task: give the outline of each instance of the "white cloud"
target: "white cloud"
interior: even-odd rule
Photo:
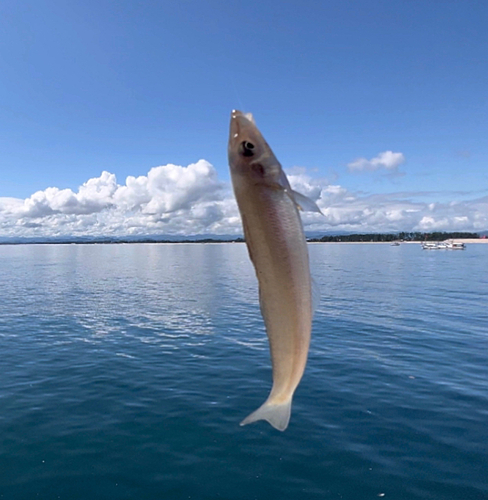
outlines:
[[[397,173],[400,165],[405,162],[405,156],[399,152],[386,151],[380,153],[375,157],[369,160],[365,158],[359,158],[348,164],[348,168],[351,172],[374,171],[384,169],[390,173]]]
[[[169,213],[184,209],[189,209],[193,203],[212,200],[221,187],[214,169],[208,162],[202,160],[187,167],[183,167],[170,164],[153,168],[149,171],[148,175],[136,178],[131,176],[127,178],[125,186],[119,187],[113,196],[118,205],[127,208],[142,207],[143,212],[149,214],[158,214]]]
[[[69,189],[65,189],[61,190],[55,187],[50,187],[43,191],[38,191],[24,201],[23,206],[19,212],[25,217],[37,218],[59,213],[66,214],[88,214],[100,212],[112,205],[112,197],[116,191],[117,187],[115,175],[107,172],[103,172],[99,178],[93,178],[89,180],[80,187],[78,193],[75,193]]]
[[[203,159],[186,167],[169,164],[151,169],[146,176],[134,177],[130,175],[122,185],[118,184],[114,174],[103,172],[100,177],[89,179],[76,191],[51,187],[35,193],[27,199],[0,198],[0,237],[104,236],[189,235],[205,234],[238,235],[242,233],[240,218],[230,185],[220,181],[213,166]],[[363,232],[455,230],[481,231],[488,229],[488,197],[467,201],[452,201],[447,203],[416,201],[415,193],[397,193],[367,196],[349,191],[342,186],[308,175],[305,169],[293,169],[288,175],[292,188],[314,199],[325,216],[315,213],[302,213],[306,231],[338,231]],[[429,193],[419,193],[425,199]]]
[[[35,193],[27,199],[0,198],[0,237],[15,236],[70,236],[89,235],[93,236],[163,234],[196,234],[210,232],[224,233],[224,228],[234,234],[240,231],[238,212],[228,186],[219,181],[214,167],[203,159],[186,167],[169,164],[153,168],[144,176],[137,177],[129,176],[124,185],[118,185],[114,174],[103,172],[100,177],[90,179],[79,188],[78,192],[52,187]]]

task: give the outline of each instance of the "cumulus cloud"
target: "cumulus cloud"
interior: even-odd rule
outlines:
[[[200,161],[187,167],[183,167],[171,164],[152,168],[146,176],[135,177],[129,176],[126,181],[126,185],[116,190],[113,197],[118,206],[129,208],[141,207],[144,213],[153,214],[171,213],[184,209],[189,209],[194,203],[214,199],[214,195],[220,188],[216,173],[212,165],[201,159]]]
[[[103,171],[100,177],[89,179],[76,191],[51,187],[37,192],[26,199],[0,198],[0,236],[113,236],[157,234],[197,234],[209,232],[222,233],[224,228],[235,234],[240,230],[238,212],[227,185],[218,180],[214,167],[204,159],[184,167],[170,164],[153,168],[144,176],[136,177],[128,176],[124,185],[119,185],[114,174]]]
[[[405,156],[399,152],[386,151],[380,153],[375,157],[369,160],[365,158],[359,158],[355,160],[347,165],[348,169],[352,172],[373,171],[384,169],[390,173],[398,173],[398,167],[405,162]]]
[[[19,211],[24,217],[33,218],[41,218],[50,215],[59,213],[66,214],[89,214],[99,212],[113,204],[111,199],[117,188],[115,175],[104,171],[99,178],[94,178],[89,180],[80,187],[78,193],[74,193],[71,189],[65,189],[61,190],[55,187],[50,187],[43,191],[38,191],[24,201],[23,205]]]
[[[77,191],[52,187],[36,192],[26,199],[0,198],[0,237],[38,237],[103,236],[197,235],[201,234],[242,235],[240,218],[230,185],[219,180],[215,168],[204,159],[185,167],[170,164],[153,168],[145,176],[129,177],[120,185],[114,174],[106,172],[85,182]],[[293,169],[288,175],[292,188],[315,200],[324,214],[302,213],[306,231],[338,231],[363,232],[457,230],[481,231],[488,229],[488,196],[473,200],[442,203],[416,201],[415,193],[393,193],[385,195],[364,195],[350,191],[341,185],[331,183],[327,179],[311,177],[305,169]],[[422,193],[423,200],[429,193]]]

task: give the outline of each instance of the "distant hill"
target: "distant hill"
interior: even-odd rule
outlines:
[[[120,244],[124,243],[128,244],[133,243],[199,243],[244,241],[242,237],[231,235],[192,235],[188,236],[162,235],[152,235],[150,236],[135,236],[113,237],[92,237],[88,236],[80,237],[71,237],[67,236],[61,237],[56,237],[18,238],[0,238],[0,244],[73,244]]]
[[[227,235],[190,235],[186,236],[164,235],[138,236],[112,237],[92,237],[88,236],[80,237],[21,238],[12,238],[4,237],[0,238],[0,244],[8,245],[17,244],[105,244],[138,243],[207,243],[230,242],[243,242],[243,236]],[[307,234],[307,240],[311,242],[380,242],[403,241],[440,241],[459,238],[466,239],[476,239],[488,235],[488,231],[479,233],[459,232],[433,232],[429,233],[415,232],[350,234],[344,233],[325,234],[316,232]]]

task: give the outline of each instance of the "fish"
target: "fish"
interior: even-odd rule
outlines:
[[[252,115],[233,110],[231,116],[228,149],[228,158],[233,189],[240,214],[249,256],[255,269],[259,287],[259,300],[269,342],[272,368],[272,388],[264,404],[244,419],[240,425],[246,425],[263,419],[280,431],[284,431],[289,423],[293,396],[305,370],[311,338],[315,291],[311,276],[307,244],[299,211],[303,210],[321,212],[314,201],[299,193],[293,191],[280,163],[257,127]]]

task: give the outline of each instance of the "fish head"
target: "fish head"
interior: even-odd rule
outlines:
[[[257,127],[251,114],[245,114],[240,111],[234,110],[231,114],[230,131],[228,149],[229,166],[233,177],[238,176],[244,177],[256,183],[261,183],[273,185],[279,184],[284,175],[280,164],[269,146]]]

